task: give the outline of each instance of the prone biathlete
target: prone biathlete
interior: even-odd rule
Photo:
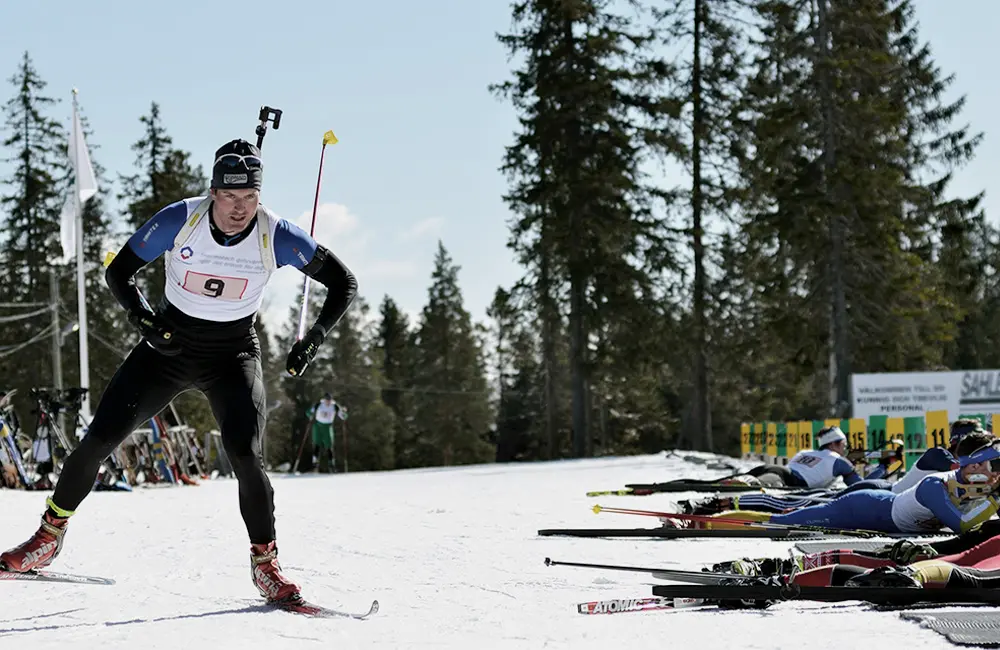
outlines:
[[[966,532],[990,518],[1000,509],[1000,500],[995,492],[1000,476],[1000,441],[983,431],[974,435],[986,444],[969,455],[959,457],[960,470],[927,475],[916,485],[899,494],[886,490],[863,490],[844,495],[827,503],[811,506],[783,514],[776,514],[742,511],[729,511],[712,516],[721,519],[754,521],[793,526],[814,526],[837,529],[868,530],[892,533],[934,532],[945,528],[957,533]],[[696,524],[700,528],[734,528],[740,524],[713,521]]]

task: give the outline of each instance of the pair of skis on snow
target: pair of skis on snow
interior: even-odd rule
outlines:
[[[369,618],[378,612],[379,604],[377,600],[373,601],[367,612],[348,612],[326,607],[312,603],[301,598],[282,601],[275,601],[266,603],[274,608],[315,618],[349,618],[363,620]],[[115,580],[108,578],[39,570],[23,573],[0,570],[0,580],[16,580],[109,586],[115,584]]]
[[[545,563],[549,566],[567,566],[649,573],[652,577],[688,584],[652,586],[653,597],[629,599],[616,599],[578,603],[577,608],[580,614],[605,614],[657,610],[735,606],[764,608],[775,602],[791,600],[827,602],[862,601],[880,605],[905,606],[920,604],[985,604],[1000,605],[1000,589],[966,588],[946,588],[936,589],[887,586],[814,586],[781,583],[777,580],[725,572],[689,571],[648,567],[638,567],[555,561],[546,558]]]

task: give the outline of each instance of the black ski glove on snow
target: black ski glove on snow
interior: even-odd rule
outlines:
[[[286,371],[293,376],[303,376],[307,368],[317,353],[321,344],[325,339],[326,333],[320,325],[314,325],[305,335],[302,339],[293,344],[286,361]]]
[[[138,329],[145,341],[158,352],[166,356],[176,356],[182,351],[173,334],[173,329],[167,321],[157,314],[143,310],[140,312],[130,311],[128,315],[129,322]]]

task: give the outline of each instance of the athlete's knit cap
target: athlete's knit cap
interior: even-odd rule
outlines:
[[[829,444],[841,441],[846,441],[847,437],[840,428],[836,426],[825,428],[820,431],[817,442],[820,448]]]
[[[259,148],[247,141],[240,139],[235,139],[216,150],[213,166],[212,182],[211,187],[215,189],[260,189],[262,180],[262,161]]]

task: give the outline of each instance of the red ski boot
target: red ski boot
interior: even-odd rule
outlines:
[[[279,601],[290,600],[300,597],[300,587],[283,576],[277,559],[277,551],[276,542],[273,541],[267,544],[251,544],[251,565],[253,582],[263,597],[270,601]]]
[[[46,567],[54,561],[61,551],[63,540],[69,519],[54,517],[47,512],[42,515],[42,522],[40,527],[29,540],[14,548],[0,554],[0,569],[22,573]]]

